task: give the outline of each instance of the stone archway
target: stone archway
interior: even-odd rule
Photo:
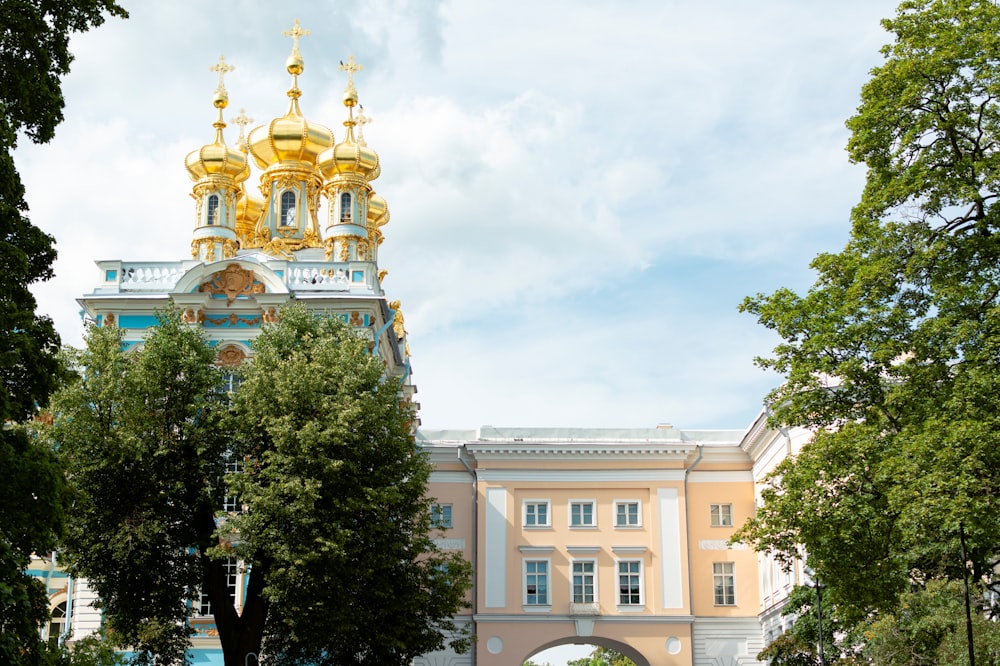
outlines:
[[[625,643],[612,639],[595,636],[590,636],[585,643],[575,637],[554,640],[540,646],[536,650],[519,661],[516,666],[520,666],[525,661],[531,659],[539,662],[538,655],[552,648],[567,645],[579,645],[600,646],[621,653],[630,659],[638,666],[654,666],[645,656],[633,647]],[[544,663],[544,658],[538,663]]]

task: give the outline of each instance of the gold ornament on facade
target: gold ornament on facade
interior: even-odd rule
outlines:
[[[246,353],[240,348],[232,344],[221,347],[217,353],[217,365],[229,367],[236,367],[242,365],[246,357]]]
[[[230,239],[226,239],[223,244],[223,259],[229,259],[234,258],[239,248],[239,244],[237,241]]]
[[[239,296],[247,296],[266,292],[264,285],[256,280],[252,270],[242,268],[239,264],[229,264],[226,268],[213,274],[210,279],[199,286],[199,292],[206,292],[214,295],[225,294],[228,306]]]
[[[103,320],[104,326],[116,326],[116,319],[114,313],[109,313],[104,316]]]
[[[350,258],[349,250],[349,246],[346,241],[342,241],[340,245],[339,260],[342,262],[348,262]]]
[[[380,284],[383,280],[388,274],[388,270],[386,269],[380,269],[377,273],[377,278]]]
[[[405,335],[405,329],[404,318],[401,309],[401,304],[400,300],[394,300],[389,303],[389,307],[394,311],[393,320],[393,329],[396,334],[398,340],[402,340]]]
[[[266,310],[262,312],[262,319],[264,323],[277,323],[280,318],[277,312],[275,307],[271,307]]]
[[[349,323],[350,325],[358,327],[363,326],[363,319],[358,311],[352,311],[350,314]]]
[[[335,244],[335,240],[333,237],[329,237],[324,240],[323,244],[325,259],[327,261],[331,261],[333,256]]]

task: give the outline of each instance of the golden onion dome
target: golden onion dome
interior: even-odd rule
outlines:
[[[185,161],[185,165],[192,180],[197,181],[205,177],[213,175],[225,176],[237,181],[248,167],[245,154],[239,150],[226,145],[223,136],[223,130],[226,126],[222,116],[222,110],[228,105],[228,95],[221,87],[214,92],[213,104],[218,111],[218,117],[213,126],[216,130],[215,140],[188,154]]]
[[[322,152],[317,159],[317,164],[325,179],[329,180],[339,174],[357,174],[369,181],[377,178],[380,174],[379,158],[375,151],[354,139],[354,120],[349,120],[344,123],[346,127],[345,140]]]
[[[319,154],[334,144],[333,132],[324,126],[307,121],[301,114],[298,100],[302,93],[297,84],[297,79],[304,69],[304,62],[298,51],[296,38],[296,45],[286,62],[286,69],[293,77],[292,87],[287,92],[290,102],[289,109],[283,117],[273,119],[268,125],[260,126],[251,131],[248,138],[248,147],[258,166],[263,169],[278,163],[297,163],[314,165]],[[299,30],[297,34],[308,34]],[[294,31],[298,31],[297,21]]]
[[[390,217],[388,207],[384,198],[374,193],[368,199],[368,203],[367,222],[369,226],[381,227],[388,223]]]
[[[315,164],[318,155],[334,144],[333,132],[322,125],[308,122],[299,112],[297,99],[293,99],[288,112],[285,116],[274,119],[267,125],[260,126],[251,131],[248,138],[248,147],[257,165],[262,169],[276,163],[297,162],[311,165]]]
[[[248,237],[252,236],[254,230],[257,222],[260,218],[265,205],[265,203],[262,199],[250,196],[242,186],[236,202],[236,230],[238,235]]]

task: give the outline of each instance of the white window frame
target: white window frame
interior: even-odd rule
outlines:
[[[526,610],[530,609],[543,611],[551,609],[552,599],[551,583],[552,577],[551,559],[547,558],[524,558],[522,562],[522,605]],[[533,601],[530,600],[529,587],[529,576],[544,576],[545,596],[543,601],[539,602],[537,598]],[[538,578],[534,578],[535,596],[537,597]],[[544,570],[543,574],[537,571],[537,565],[544,565]],[[535,571],[528,571],[533,567],[530,565],[535,565]]]
[[[431,507],[431,526],[435,529],[451,529],[453,526],[453,505],[450,503],[434,503]]]
[[[529,529],[546,528],[550,528],[552,524],[552,520],[551,501],[542,499],[525,499],[522,503],[522,526]],[[529,523],[529,507],[537,507],[540,506],[545,506],[545,518],[544,522],[537,522],[537,509],[531,512],[536,522]]]
[[[231,603],[236,604],[240,588],[239,584],[240,574],[242,567],[237,559],[233,558],[228,558],[223,564],[226,570],[227,587],[228,589]],[[213,615],[213,610],[211,602],[207,593],[202,590],[198,611],[198,615],[202,617],[209,617]]]
[[[217,225],[218,221],[220,205],[220,198],[218,194],[213,193],[207,198],[206,205],[206,226],[213,226]]]
[[[615,584],[616,604],[619,611],[639,610],[645,608],[645,598],[644,563],[642,559],[632,558],[616,559],[615,568]],[[629,584],[629,592],[625,593],[629,600],[623,602],[623,594],[621,586],[623,576],[628,576],[631,583],[631,576],[637,576],[638,582],[638,603],[632,602],[631,585]],[[630,570],[632,565],[637,565],[638,571],[622,571],[622,565],[628,565]]]
[[[714,562],[712,566],[713,568],[713,598],[715,606],[726,607],[736,606],[735,562]]]
[[[298,223],[297,214],[298,198],[294,190],[283,190],[279,196],[279,217],[277,226],[288,228],[298,228]],[[292,215],[292,224],[288,224],[288,216],[290,212]],[[291,195],[290,201],[286,199],[286,195]]]
[[[597,506],[595,500],[571,499],[568,503],[568,526],[573,529],[586,528],[593,528],[597,526]],[[584,516],[583,507],[590,506],[590,522],[574,522],[574,507],[580,507],[580,513],[581,521]]]
[[[613,503],[614,519],[614,527],[619,529],[638,528],[642,528],[642,504],[640,500],[615,500]],[[636,523],[627,523],[629,516],[627,508],[625,512],[626,523],[619,522],[619,507],[627,507],[634,504],[636,508]]]
[[[599,602],[598,591],[598,580],[597,576],[598,572],[597,560],[592,558],[584,559],[572,559],[570,563],[570,604],[595,604]],[[577,575],[582,577],[581,585],[584,589],[581,599],[577,597]],[[590,572],[585,571],[577,572],[577,564],[583,568],[589,564],[590,566]],[[588,586],[587,579],[589,579],[590,594],[591,599],[586,599],[586,587]]]
[[[711,527],[733,527],[733,507],[731,503],[714,503],[710,505],[710,523]]]

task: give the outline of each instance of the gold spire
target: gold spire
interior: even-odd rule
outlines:
[[[293,41],[293,47],[292,52],[286,61],[286,70],[293,76],[292,87],[286,92],[292,101],[291,107],[288,112],[291,114],[300,115],[297,104],[297,100],[301,95],[301,91],[298,87],[297,82],[297,78],[304,70],[304,61],[299,50],[299,39],[303,36],[309,35],[311,31],[302,29],[297,18],[295,19],[293,27],[289,30],[283,31],[283,36],[291,37]]]
[[[246,152],[247,148],[245,133],[245,129],[247,125],[254,122],[254,119],[247,116],[246,117],[245,110],[241,108],[238,115],[231,119],[232,122],[240,127],[239,134],[236,144],[240,149]]]

